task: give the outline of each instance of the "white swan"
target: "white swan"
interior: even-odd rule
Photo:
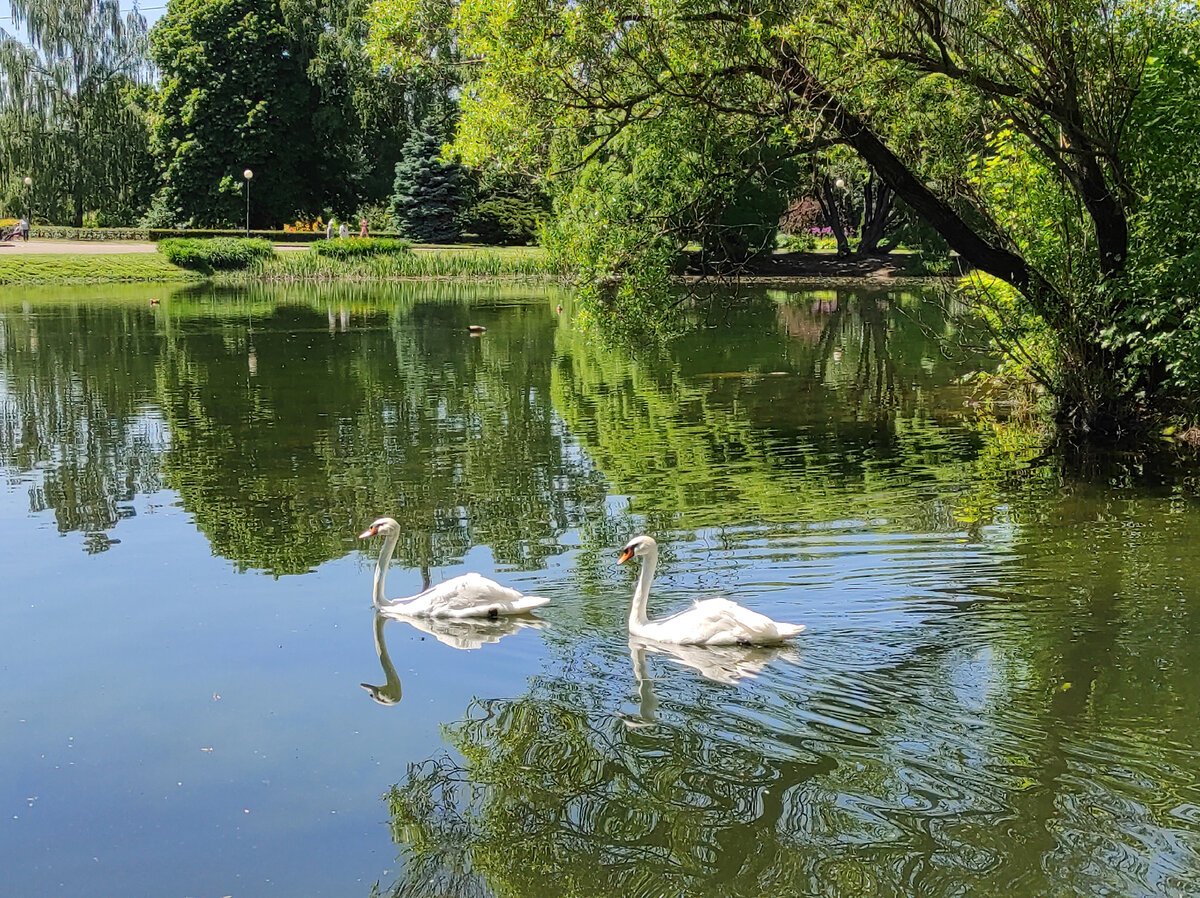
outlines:
[[[527,596],[475,573],[461,575],[429,588],[414,596],[403,599],[387,600],[384,593],[386,571],[400,534],[399,523],[392,518],[384,517],[376,521],[358,537],[363,540],[383,533],[385,541],[375,569],[373,593],[374,606],[381,615],[406,619],[420,617],[441,618],[482,618],[495,619],[502,616],[524,614],[549,602],[547,598]]]
[[[778,622],[723,598],[697,601],[692,608],[662,620],[652,621],[647,618],[647,602],[658,559],[658,546],[653,538],[644,535],[633,538],[622,550],[617,563],[623,564],[635,556],[643,558],[643,565],[634,594],[628,625],[630,634],[664,644],[722,646],[733,645],[762,645],[777,644],[795,637],[805,629],[804,625]]]

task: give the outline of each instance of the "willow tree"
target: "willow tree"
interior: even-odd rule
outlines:
[[[146,121],[142,109],[151,74],[147,53],[147,24],[137,9],[123,15],[118,0],[10,0],[13,24],[24,32],[28,40],[0,31],[0,189],[10,210],[27,212],[31,203],[39,219],[68,220],[81,227],[85,212],[96,212],[101,220],[122,224],[139,214],[149,188]],[[24,178],[32,179],[32,190],[25,187]]]
[[[1200,321],[1184,300],[1200,290],[1200,265],[1175,263],[1194,254],[1188,232],[1173,225],[1200,214],[1200,151],[1188,118],[1200,78],[1194,59],[1199,42],[1194,7],[1160,0],[977,0],[750,0],[737,4],[624,0],[375,1],[372,44],[379,59],[422,68],[452,65],[467,75],[458,145],[468,162],[494,157],[563,175],[571,234],[564,247],[585,250],[593,267],[622,260],[616,307],[636,294],[628,248],[658,252],[657,234],[696,194],[696,186],[681,194],[674,173],[706,155],[687,141],[706,127],[776,153],[802,155],[845,146],[869,166],[899,201],[934,228],[963,259],[1004,286],[984,296],[1005,349],[1057,397],[1058,421],[1072,433],[1111,440],[1200,386],[1172,348],[1200,344]],[[1186,290],[1163,282],[1167,269],[1188,276]],[[1137,340],[1149,327],[1173,340]],[[734,175],[717,171],[709,188],[720,188]],[[1147,315],[1146,296],[1158,303]]]

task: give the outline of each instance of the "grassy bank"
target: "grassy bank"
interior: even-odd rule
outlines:
[[[486,278],[491,279],[550,279],[553,275],[546,254],[537,247],[420,247],[406,253],[355,258],[334,258],[311,252],[283,253],[253,265],[245,271],[224,273],[217,276],[218,282],[231,284],[306,281],[382,281],[416,279]]]
[[[176,266],[157,253],[144,253],[84,254],[24,254],[5,256],[0,255],[0,284],[73,284],[186,281],[199,279],[199,275]]]

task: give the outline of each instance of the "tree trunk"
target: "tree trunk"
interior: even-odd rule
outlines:
[[[1065,300],[1048,281],[1030,267],[1022,257],[1001,245],[998,237],[986,238],[964,221],[957,211],[926,186],[907,165],[894,154],[863,120],[851,112],[815,78],[799,58],[785,47],[780,57],[781,71],[763,70],[762,75],[785,89],[808,105],[860,155],[886,184],[949,243],[950,247],[975,267],[1007,282],[1025,295],[1042,318],[1055,329],[1071,329]]]
[[[1060,381],[1052,385],[1058,404],[1059,426],[1086,443],[1114,443],[1132,434],[1146,416],[1144,405],[1121,379],[1125,350],[1101,347],[1093,322],[1081,321],[1070,300],[1020,255],[1006,247],[1001,235],[984,233],[971,226],[951,205],[939,197],[904,163],[862,119],[850,111],[814,77],[795,54],[785,47],[780,55],[780,69],[760,72],[807,105],[858,154],[890,189],[945,239],[951,248],[971,265],[1004,281],[1023,293],[1034,311],[1055,331],[1064,350]],[[1105,184],[1097,162],[1086,164],[1080,194],[1096,226],[1102,273],[1106,276],[1121,271],[1127,250],[1128,230],[1123,211]]]
[[[83,227],[84,203],[84,179],[81,125],[77,111],[73,129],[73,145],[75,160],[72,189],[73,217],[73,227],[78,229]]]
[[[820,208],[828,226],[833,231],[837,244],[837,255],[846,256],[851,252],[842,213],[842,205],[834,184],[826,175],[817,175],[814,170],[815,192]]]
[[[84,203],[82,179],[77,177],[73,194],[73,227],[78,228],[83,228]]]
[[[893,218],[895,192],[872,172],[864,188],[864,209],[859,251],[866,254],[885,253],[895,247],[891,243],[881,250],[881,243],[888,230]]]

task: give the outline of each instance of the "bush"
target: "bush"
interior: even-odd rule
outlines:
[[[31,227],[31,238],[83,241],[124,241],[155,242],[170,238],[209,238],[220,237],[239,238],[244,237],[246,232],[242,229],[177,229],[155,228],[80,228],[38,224]],[[324,231],[317,232],[261,230],[251,230],[249,236],[268,240],[275,243],[297,243],[314,242],[325,239]],[[383,232],[379,236],[399,237],[393,232]]]
[[[274,248],[268,240],[224,237],[207,239],[179,238],[166,239],[159,242],[158,249],[170,262],[184,268],[205,272],[216,270],[239,270],[247,268],[256,261],[274,256]]]
[[[387,238],[366,238],[352,237],[343,239],[326,240],[314,244],[312,250],[318,255],[338,259],[344,259],[407,254],[412,250],[409,241]]]
[[[148,230],[143,228],[79,228],[41,224],[32,224],[30,231],[31,238],[44,239],[60,239],[78,241],[147,241],[152,239]]]
[[[810,231],[802,231],[797,233],[787,234],[780,234],[777,238],[777,246],[787,252],[814,252],[818,247],[818,237]]]
[[[467,222],[468,229],[477,235],[480,241],[486,244],[509,245],[522,245],[530,243],[536,237],[545,213],[536,203],[520,197],[496,195],[475,204],[468,213]]]
[[[364,204],[357,209],[352,219],[354,228],[357,233],[359,222],[363,219],[367,220],[370,231],[374,234],[386,235],[393,232],[394,224],[391,212],[386,204],[382,203]]]

